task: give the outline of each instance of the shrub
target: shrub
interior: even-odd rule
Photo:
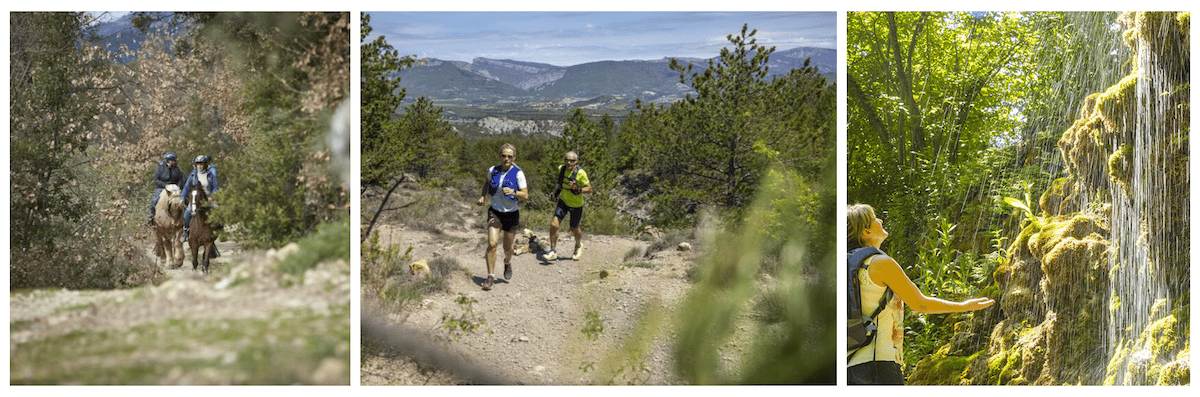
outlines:
[[[322,262],[341,259],[349,263],[350,259],[350,236],[348,219],[343,219],[339,221],[323,223],[319,226],[317,231],[298,242],[299,251],[287,256],[279,265],[279,269],[288,273],[302,276],[304,272],[315,267]]]

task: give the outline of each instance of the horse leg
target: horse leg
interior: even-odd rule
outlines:
[[[205,245],[205,249],[206,255],[204,255],[203,264],[203,273],[207,275],[209,272],[209,268],[211,259],[207,253],[211,252],[211,250],[215,245],[211,242]]]
[[[200,250],[200,245],[189,242],[189,245],[191,249],[192,261],[193,266],[193,270],[197,270],[199,265],[198,258],[199,260],[198,254],[199,248]]]
[[[180,234],[183,232],[179,231],[171,235],[171,242],[174,248],[175,255],[172,259],[173,267],[178,268],[182,267],[184,259],[185,253],[182,242],[178,242]]]

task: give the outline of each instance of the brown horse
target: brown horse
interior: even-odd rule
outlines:
[[[216,236],[212,229],[207,222],[207,216],[210,209],[208,205],[208,196],[201,187],[190,191],[187,210],[191,211],[191,223],[189,231],[188,243],[191,250],[193,269],[197,270],[201,261],[203,265],[203,273],[207,274],[210,266],[210,259],[215,251]],[[200,251],[205,253],[202,255],[198,255]]]
[[[172,268],[181,267],[184,259],[184,251],[182,243],[179,239],[182,232],[183,223],[182,218],[185,205],[181,196],[181,191],[177,185],[171,184],[165,187],[160,194],[155,210],[154,223],[154,230],[156,235],[155,254],[160,261]]]

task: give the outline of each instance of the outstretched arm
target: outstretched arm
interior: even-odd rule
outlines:
[[[880,255],[872,261],[868,271],[872,281],[888,287],[906,304],[913,308],[917,312],[929,314],[961,312],[983,309],[994,304],[994,300],[987,298],[976,298],[958,302],[953,302],[934,297],[924,295],[906,275],[895,260],[885,255]]]

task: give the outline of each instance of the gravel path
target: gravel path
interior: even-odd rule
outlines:
[[[491,291],[482,290],[480,284],[487,275],[484,259],[487,238],[482,230],[451,227],[441,235],[384,224],[379,227],[381,245],[399,245],[401,252],[412,245],[412,260],[446,257],[456,260],[465,270],[451,274],[447,281],[448,292],[427,296],[417,305],[387,315],[389,322],[420,330],[440,341],[443,350],[457,352],[508,384],[674,384],[682,382],[672,374],[669,350],[671,335],[667,326],[654,325],[638,327],[642,312],[673,306],[682,299],[688,284],[684,277],[693,253],[665,250],[649,258],[630,259],[646,267],[625,266],[625,255],[635,248],[644,251],[649,243],[632,238],[588,235],[584,229],[582,260],[542,261],[539,255],[524,253],[513,257],[514,275],[510,281],[498,281]],[[462,381],[443,374],[414,374],[412,361],[400,355],[375,355],[364,352],[361,380],[363,385],[453,383]],[[460,318],[465,312],[459,298],[464,296],[482,328],[472,333],[451,333],[443,327],[446,318]],[[535,235],[544,240],[547,236],[542,219],[522,219],[522,226],[543,230]],[[560,238],[558,249],[561,256],[569,256],[574,243],[573,238]],[[496,269],[498,280],[503,280],[502,251]],[[617,354],[633,348],[635,354]],[[666,321],[669,315],[654,317]]]
[[[189,258],[181,269],[163,269],[169,279],[158,285],[120,290],[33,290],[10,293],[10,380],[15,384],[273,384],[282,383],[349,384],[350,265],[343,261],[322,263],[300,278],[277,271],[276,265],[295,245],[278,250],[243,252],[236,242],[217,242],[223,256],[215,259],[208,276],[191,269]],[[268,370],[246,371],[266,363]],[[297,349],[296,340],[308,344]]]

